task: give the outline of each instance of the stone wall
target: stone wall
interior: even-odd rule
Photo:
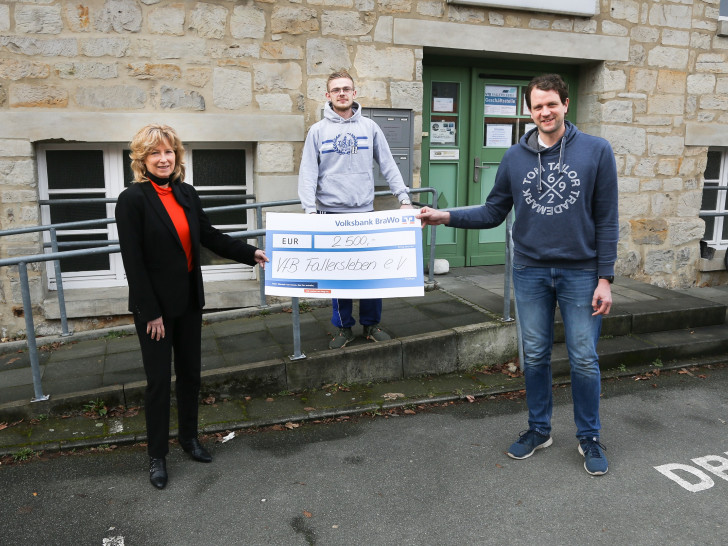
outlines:
[[[0,2],[0,117],[12,112],[12,122],[0,124],[0,230],[38,223],[38,195],[33,143],[44,139],[37,115],[64,122],[45,138],[76,140],[89,116],[110,129],[109,141],[127,140],[132,133],[114,134],[115,116],[128,115],[138,119],[180,119],[227,139],[231,128],[220,118],[252,123],[256,187],[274,198],[295,196],[295,179],[306,128],[319,119],[327,74],[343,67],[355,76],[360,100],[365,106],[413,109],[415,116],[414,184],[419,185],[423,90],[423,64],[429,51],[460,56],[576,63],[581,64],[577,120],[582,129],[609,139],[616,153],[620,177],[621,236],[617,272],[668,287],[685,287],[699,282],[699,244],[704,224],[698,217],[707,145],[726,145],[721,132],[728,119],[728,39],[718,33],[719,0],[600,0],[596,16],[590,18],[449,4],[442,0],[251,0],[244,2],[174,2],[159,0],[98,0],[80,1],[31,0]],[[13,318],[11,308],[18,305],[15,273],[5,268],[0,273],[0,322],[22,328]],[[0,242],[0,257],[40,249],[35,235]],[[300,129],[258,139],[253,134],[286,117],[300,116]],[[687,142],[691,126],[694,133],[719,135]],[[43,292],[38,271],[34,273],[35,291]],[[31,121],[35,124],[32,138],[23,132]],[[713,274],[710,282],[726,281]]]

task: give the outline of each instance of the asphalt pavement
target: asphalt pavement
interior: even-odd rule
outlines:
[[[728,424],[728,368],[724,365],[663,370],[645,365],[643,373],[604,379],[602,403],[602,438],[610,464],[606,476],[589,477],[578,452],[568,385],[555,387],[553,445],[520,462],[505,456],[505,451],[526,424],[525,400],[516,392],[476,397],[473,402],[437,402],[375,412],[355,417],[345,416],[210,436],[206,441],[215,460],[207,465],[193,462],[175,445],[168,459],[170,481],[167,489],[158,492],[148,483],[145,450],[141,445],[52,454],[0,467],[3,501],[0,505],[0,543],[9,544],[36,543],[106,545],[168,544],[405,545],[491,544],[724,544],[728,535]]]

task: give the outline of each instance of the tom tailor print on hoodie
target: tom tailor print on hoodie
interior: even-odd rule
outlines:
[[[483,206],[452,210],[449,226],[463,228],[492,228],[501,224],[511,208],[516,209],[513,229],[514,251],[514,265],[571,269],[596,269],[599,276],[613,276],[617,252],[618,232],[618,191],[616,163],[610,144],[604,139],[582,133],[571,122],[565,121],[565,135],[553,146],[545,148],[539,147],[537,129],[531,130],[521,138],[518,144],[508,149],[498,169],[494,186]]]
[[[300,200],[306,213],[312,213],[318,211],[348,213],[373,211],[374,193],[373,161],[377,161],[381,172],[393,193],[400,201],[408,197],[407,189],[381,129],[375,122],[362,116],[359,103],[354,102],[352,108],[354,112],[351,118],[346,119],[337,114],[327,102],[325,106],[323,119],[312,126],[307,135],[300,166],[298,186]]]

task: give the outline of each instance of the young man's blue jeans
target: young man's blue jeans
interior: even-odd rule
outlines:
[[[350,328],[354,326],[355,320],[353,317],[353,300],[349,299],[332,299],[333,310],[332,315],[332,324],[339,328]],[[361,299],[359,306],[359,321],[362,326],[367,326],[379,324],[382,312],[382,299]]]
[[[553,404],[551,365],[551,358],[554,335],[554,317],[557,302],[564,324],[566,342],[570,364],[574,419],[577,429],[577,439],[599,437],[600,370],[596,348],[601,328],[601,315],[593,316],[592,302],[593,294],[598,282],[596,270],[586,270],[532,267],[515,265],[513,273],[515,297],[522,334],[524,350],[524,368],[527,403],[529,410],[529,428],[546,435],[550,435]]]

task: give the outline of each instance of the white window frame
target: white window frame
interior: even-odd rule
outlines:
[[[123,157],[124,149],[128,149],[128,143],[44,143],[38,145],[37,152],[39,194],[41,201],[58,195],[85,192],[82,188],[49,192],[46,151],[51,150],[101,150],[103,154],[105,185],[105,196],[99,191],[89,190],[89,194],[100,197],[117,198],[124,188]],[[64,288],[75,289],[126,286],[126,278],[120,253],[109,254],[110,268],[106,270],[97,270],[63,273]],[[240,149],[246,153],[245,186],[204,186],[205,190],[245,190],[245,193],[252,193],[253,177],[252,144],[224,142],[220,143],[185,143],[186,182],[194,186],[193,149]],[[225,264],[202,267],[204,281],[237,280],[255,280],[255,272],[252,266],[241,264]],[[109,240],[118,240],[118,233],[115,223],[84,230],[60,230],[57,235],[107,234]],[[57,289],[53,262],[46,262],[48,289],[53,291]],[[44,225],[50,224],[50,206],[41,206],[41,220]],[[106,208],[107,218],[114,218],[115,203],[107,203]],[[223,226],[227,229],[245,230],[249,224],[241,223],[230,226]],[[50,242],[50,232],[44,232],[44,242]],[[254,214],[249,210],[247,216],[249,223]]]
[[[715,148],[711,147],[708,151],[721,153],[720,167],[718,179],[704,179],[704,188],[708,185],[713,187],[717,186],[724,189],[716,191],[716,208],[708,210],[701,210],[700,213],[711,212],[723,213],[728,212],[728,205],[727,201],[728,191],[728,149],[724,148]],[[714,218],[713,233],[710,239],[703,239],[708,246],[717,250],[728,249],[728,238],[722,238],[725,223],[728,222],[728,217],[715,216]]]

